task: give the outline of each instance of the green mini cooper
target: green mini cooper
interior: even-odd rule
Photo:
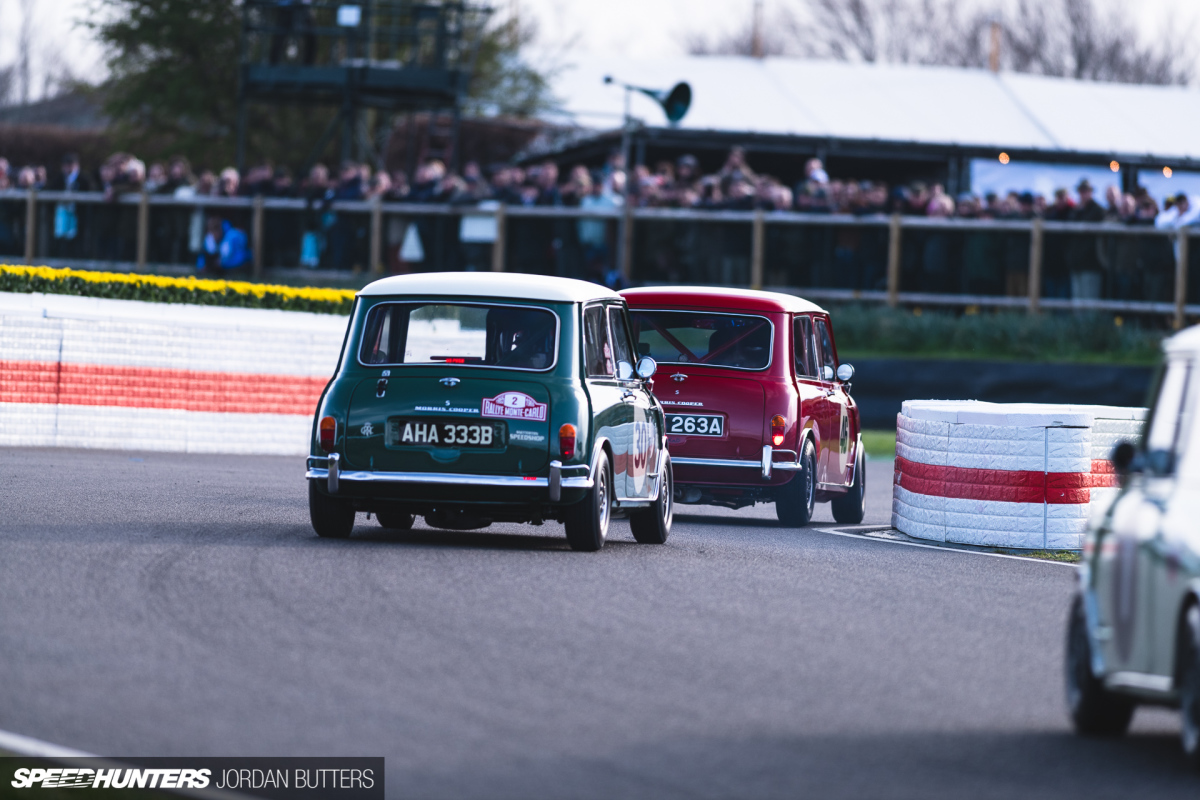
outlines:
[[[612,514],[627,515],[637,542],[662,544],[668,538],[673,514],[673,483],[662,409],[649,389],[656,363],[635,350],[624,299],[603,287],[580,281],[541,276],[485,273],[433,273],[386,278],[368,285],[357,296],[338,367],[317,406],[307,467],[311,522],[318,536],[340,538],[350,536],[357,512],[373,513],[384,528],[408,529],[418,514],[433,528],[470,531],[498,522],[562,522],[572,549],[593,551],[603,547]]]

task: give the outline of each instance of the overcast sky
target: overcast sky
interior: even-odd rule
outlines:
[[[742,21],[752,13],[753,0],[489,0],[503,13],[515,7],[523,14],[536,18],[540,25],[542,45],[552,49],[571,42],[571,51],[644,58],[683,53],[683,38],[688,32],[717,30]],[[97,2],[93,0],[33,0],[36,38],[34,65],[35,95],[40,93],[41,51],[61,54],[77,75],[94,80],[103,76],[103,53],[86,31],[76,24]],[[1196,21],[1200,6],[1194,0],[1137,0],[1134,12],[1147,37],[1159,31],[1172,10],[1183,24]],[[15,56],[21,0],[0,0],[0,67],[10,64]],[[765,0],[768,19],[773,5],[792,3],[796,0]],[[569,52],[563,60],[569,63]]]

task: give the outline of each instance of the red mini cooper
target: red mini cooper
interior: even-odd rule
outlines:
[[[831,502],[833,516],[839,523],[858,524],[864,517],[865,460],[857,406],[849,393],[854,368],[838,361],[829,313],[808,301],[785,294],[737,289],[692,287],[656,287],[624,291],[640,354],[652,356],[659,366],[652,390],[665,410],[668,443],[674,466],[676,503],[739,507],[773,501],[781,524],[802,527],[812,518],[815,502]]]

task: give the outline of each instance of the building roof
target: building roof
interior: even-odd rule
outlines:
[[[93,92],[73,91],[50,98],[22,105],[16,105],[0,108],[0,124],[21,125],[53,126],[76,130],[101,131],[108,127],[110,121],[103,111],[103,96]]]
[[[665,308],[671,307],[690,308],[698,307],[737,311],[753,311],[807,313],[812,312],[824,313],[824,309],[802,298],[788,294],[727,287],[669,286],[630,289],[621,292],[631,306]]]
[[[554,77],[552,89],[564,101],[563,116],[588,128],[617,128],[621,122],[624,99],[621,88],[603,83],[603,76],[661,90],[685,79],[693,88],[693,106],[678,127],[682,130],[732,132],[1009,150],[1110,154],[1174,161],[1200,159],[1200,92],[1192,88],[1111,84],[963,68],[852,63],[772,57],[683,56],[644,60],[582,54]],[[631,113],[653,127],[666,125],[663,112],[652,99],[635,92],[632,98]]]
[[[393,276],[373,282],[358,292],[359,296],[436,295],[463,297],[519,299],[549,302],[582,302],[595,299],[616,299],[620,296],[603,286],[578,280],[549,276],[509,273],[475,272],[444,272]]]

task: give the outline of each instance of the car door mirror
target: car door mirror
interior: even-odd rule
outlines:
[[[827,381],[833,381],[835,377],[834,369],[830,366],[826,365],[821,368],[821,374],[822,380]]]
[[[853,378],[855,373],[854,367],[850,364],[842,363],[838,368],[836,373],[838,380],[844,383],[850,382]]]
[[[1144,459],[1140,457],[1137,447],[1133,443],[1126,441],[1115,446],[1110,456],[1110,460],[1117,478],[1119,485],[1124,485],[1129,475],[1134,472],[1141,472],[1144,468]]]
[[[1135,458],[1136,452],[1135,446],[1130,442],[1121,442],[1115,446],[1111,454],[1110,459],[1117,474],[1121,474],[1129,472]]]
[[[648,380],[653,377],[657,370],[657,365],[654,359],[646,355],[639,359],[637,364],[636,371],[637,376],[643,380]]]
[[[634,376],[634,369],[633,365],[626,361],[619,361],[617,365],[617,377],[621,380],[632,380]]]

